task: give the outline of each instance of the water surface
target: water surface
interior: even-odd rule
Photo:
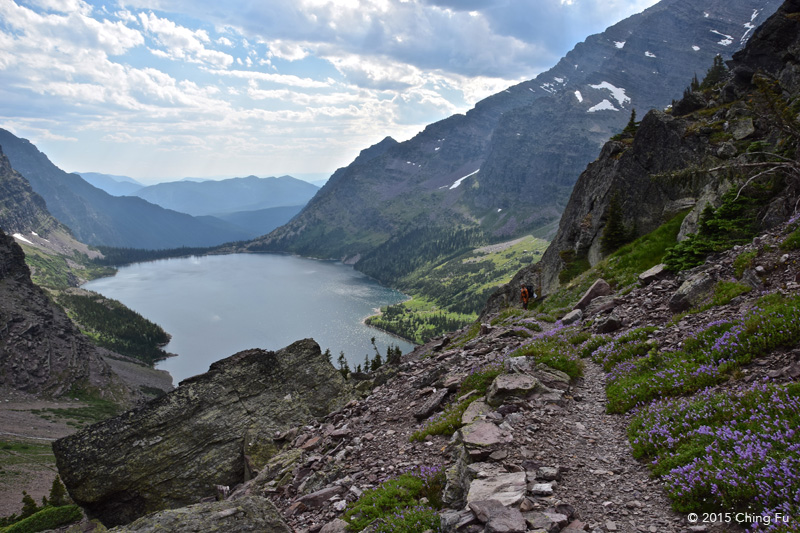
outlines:
[[[366,355],[373,357],[375,353],[370,341],[373,336],[383,357],[389,344],[399,345],[405,354],[413,348],[412,344],[365,325],[361,322],[378,308],[405,300],[402,293],[383,287],[368,277],[341,263],[312,260],[284,255],[262,254],[235,254],[161,260],[121,267],[116,276],[91,281],[83,287],[119,301],[165,329],[173,337],[166,350],[177,355],[159,363],[158,368],[169,371],[176,382],[206,371],[211,363],[245,349],[258,348],[273,350],[284,347],[299,339],[314,338],[323,350],[330,349],[335,363],[339,353],[343,351],[351,367],[363,363]]]

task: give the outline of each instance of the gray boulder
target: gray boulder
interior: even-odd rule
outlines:
[[[600,296],[607,296],[613,294],[613,290],[608,283],[602,278],[595,281],[592,285],[575,305],[573,309],[584,309],[596,298]]]
[[[212,364],[207,373],[183,381],[178,388],[140,408],[92,426],[55,442],[53,447],[59,472],[72,497],[91,517],[100,519],[107,527],[125,524],[154,511],[185,506],[216,494],[216,486],[235,486],[245,480],[245,451],[257,469],[276,451],[272,436],[278,432],[307,423],[343,406],[350,398],[349,389],[341,376],[322,353],[316,342],[308,338],[276,352],[255,349],[242,352]],[[260,457],[250,457],[254,450],[260,451]]]
[[[706,272],[699,272],[690,276],[678,289],[670,299],[668,305],[670,310],[674,313],[685,311],[701,303],[714,286],[715,281],[711,275]]]
[[[159,533],[167,531],[174,533],[212,532],[229,533],[262,532],[277,533],[291,533],[291,530],[283,520],[273,503],[264,498],[251,496],[237,501],[226,501],[197,504],[182,508],[157,512],[138,519],[127,526],[115,527],[109,531],[116,533]]]

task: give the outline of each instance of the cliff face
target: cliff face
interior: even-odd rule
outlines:
[[[80,333],[61,309],[52,304],[45,293],[32,283],[23,252],[14,239],[0,231],[0,386],[7,386],[20,390],[52,396],[61,396],[75,389],[82,389],[119,403],[130,404],[135,395],[113,372],[101,356],[107,352],[92,345],[86,337]]]
[[[44,199],[33,191],[28,182],[12,168],[8,159],[0,147],[0,228],[8,234],[23,233],[34,231],[41,235],[46,236],[52,228],[58,225],[57,221],[48,213]]]
[[[55,442],[53,446],[59,472],[73,499],[107,526],[125,524],[150,512],[192,504],[217,493],[216,485],[233,486],[245,481],[252,467],[270,456],[275,433],[307,422],[342,407],[350,398],[346,384],[313,340],[303,340],[276,352],[250,349],[213,364],[207,373],[185,380],[174,391],[135,410],[85,429],[78,433]]]
[[[535,278],[544,293],[552,292],[559,284],[558,275],[565,265],[565,252],[571,257],[585,258],[593,265],[602,258],[601,239],[607,222],[611,198],[616,195],[620,202],[625,227],[637,229],[638,236],[651,231],[683,209],[694,208],[684,221],[681,237],[695,230],[699,214],[708,203],[718,206],[723,193],[736,183],[742,184],[747,174],[739,170],[739,178],[731,177],[733,170],[746,168],[753,160],[748,151],[759,142],[778,146],[788,135],[779,118],[766,111],[753,81],[755,72],[764,80],[777,81],[788,102],[800,92],[800,23],[797,17],[800,3],[793,0],[784,4],[773,17],[756,31],[743,51],[733,56],[728,84],[712,94],[696,91],[678,104],[671,115],[653,110],[645,116],[632,140],[610,142],[605,145],[598,160],[588,166],[578,179],[562,216],[557,234],[540,263],[519,276]],[[792,209],[788,198],[778,198],[762,213],[761,228],[768,228]]]

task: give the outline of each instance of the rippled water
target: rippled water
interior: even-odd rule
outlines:
[[[351,367],[363,363],[366,355],[375,356],[370,340],[374,336],[383,357],[389,344],[399,345],[405,354],[413,348],[412,344],[364,325],[361,321],[380,307],[402,301],[405,295],[382,286],[346,265],[282,255],[262,254],[235,254],[162,260],[121,267],[116,276],[90,281],[84,287],[120,301],[162,327],[173,337],[166,350],[179,355],[158,363],[158,368],[169,371],[176,382],[205,371],[212,362],[249,348],[279,349],[303,338],[314,338],[324,350],[330,348],[335,363],[340,351],[344,352]]]

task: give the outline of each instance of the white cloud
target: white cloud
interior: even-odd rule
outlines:
[[[157,42],[166,48],[162,52],[172,59],[211,64],[220,67],[230,66],[235,59],[229,54],[208,48],[206,44],[211,42],[208,33],[204,30],[194,30],[178,25],[170,20],[158,17],[151,12],[150,14],[140,13],[139,18],[145,30],[154,36]]]

